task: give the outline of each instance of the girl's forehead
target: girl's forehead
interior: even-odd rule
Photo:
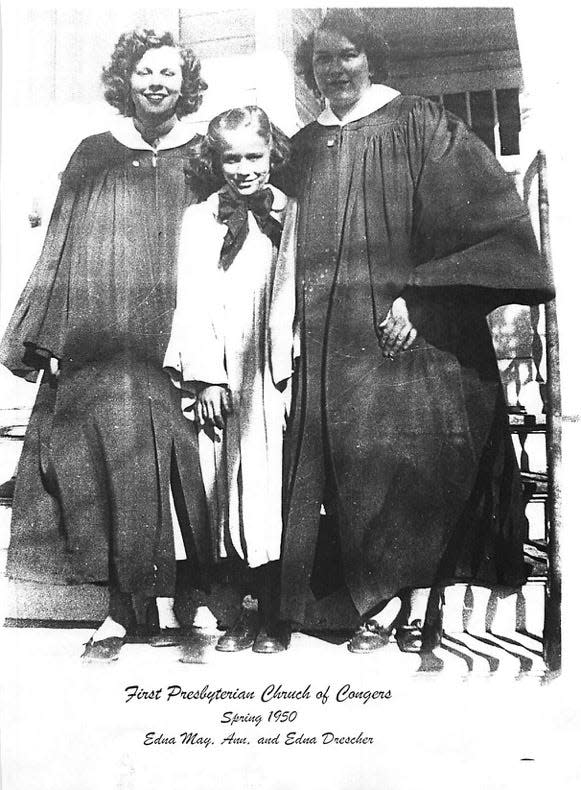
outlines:
[[[176,70],[182,67],[181,54],[177,48],[168,46],[154,47],[146,50],[140,60],[135,63],[134,69],[146,67],[156,68],[161,69],[168,68]]]
[[[268,142],[263,135],[259,133],[257,129],[251,126],[242,126],[235,128],[221,131],[224,150],[260,149],[269,148]]]

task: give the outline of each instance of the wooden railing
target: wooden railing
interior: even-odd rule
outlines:
[[[561,667],[561,555],[560,540],[562,505],[560,480],[561,460],[561,408],[559,346],[556,303],[553,299],[545,307],[546,325],[547,373],[546,406],[547,418],[546,445],[547,449],[548,501],[549,520],[548,529],[548,574],[545,603],[544,651],[545,660],[549,669],[557,673]],[[552,278],[553,273],[550,240],[546,155],[540,150],[535,160],[538,177],[538,205],[539,209],[541,253]]]
[[[546,514],[547,574],[545,590],[545,609],[543,639],[544,660],[550,673],[558,673],[561,668],[561,551],[560,544],[561,520],[561,491],[560,480],[561,458],[561,406],[558,332],[556,302],[553,300],[545,305],[545,332],[546,382],[542,381],[533,347],[533,355],[537,364],[537,374],[545,415],[544,426],[531,415],[518,424],[512,426],[513,432],[518,434],[522,448],[521,465],[526,498],[527,490],[527,459],[525,445],[527,435],[541,431],[545,433],[546,457],[546,487],[541,479],[529,481],[535,486],[534,494],[546,499]],[[529,166],[524,177],[524,200],[529,205],[533,183],[537,180],[538,196],[537,202],[539,236],[541,253],[550,278],[553,279],[549,221],[549,203],[547,181],[547,166],[544,152],[539,151]]]

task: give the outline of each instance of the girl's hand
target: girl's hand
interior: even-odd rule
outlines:
[[[379,343],[383,350],[383,356],[393,359],[398,352],[408,350],[417,338],[417,331],[412,324],[409,318],[407,305],[404,297],[398,297],[394,301],[384,321],[379,324],[379,329],[381,333]]]
[[[227,415],[231,410],[231,398],[230,393],[227,387],[220,385],[208,385],[199,392],[196,405],[196,420],[200,426],[209,425],[223,430]]]
[[[60,374],[60,368],[59,359],[54,357],[50,357],[49,364],[49,371],[50,375],[57,379]]]

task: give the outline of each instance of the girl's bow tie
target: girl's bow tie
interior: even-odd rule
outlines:
[[[282,231],[282,225],[270,215],[274,198],[271,188],[265,188],[246,198],[235,196],[226,186],[219,191],[218,220],[226,225],[228,229],[223,243],[220,260],[223,268],[228,268],[241,248],[248,235],[248,212],[251,211],[261,231],[271,240],[275,247],[279,248]]]

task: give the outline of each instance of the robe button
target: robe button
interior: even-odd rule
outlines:
[[[138,167],[140,166],[140,162],[137,160],[133,160],[132,164],[134,167]]]

